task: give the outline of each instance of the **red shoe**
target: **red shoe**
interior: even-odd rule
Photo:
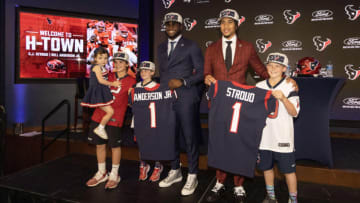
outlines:
[[[151,182],[155,182],[159,181],[160,177],[161,174],[163,170],[163,166],[161,164],[160,167],[155,167],[151,176],[150,179]]]
[[[108,180],[108,176],[107,173],[102,174],[99,172],[97,172],[94,176],[94,177],[88,180],[86,184],[89,187],[94,187],[101,183],[106,181]]]
[[[140,169],[139,179],[140,181],[144,181],[148,178],[148,174],[150,169],[150,165],[148,164],[144,165],[146,166],[142,166],[141,164]]]

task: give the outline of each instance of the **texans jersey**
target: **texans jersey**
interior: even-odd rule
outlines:
[[[263,150],[267,150],[284,153],[289,153],[294,151],[294,136],[293,117],[288,113],[284,104],[280,101],[279,106],[278,115],[276,119],[267,119],[265,129],[264,127],[259,149]],[[256,84],[257,87],[267,90],[280,90],[284,95],[291,102],[295,109],[298,115],[300,110],[300,106],[299,97],[292,84],[286,82],[285,77],[274,86],[272,86],[267,79]]]
[[[169,90],[167,86],[161,86],[158,84],[152,88],[143,88],[135,87],[131,93],[131,99],[132,109],[134,116],[134,135],[135,135],[139,146],[140,156],[142,160],[171,160],[175,159],[175,135],[176,127],[175,112],[173,109],[173,103],[176,99],[176,92]]]
[[[127,75],[125,77],[121,78],[118,77],[117,74],[113,72],[109,74],[108,81],[112,82],[116,80],[122,81],[121,82],[121,86],[119,87],[110,87],[110,90],[115,99],[113,103],[111,105],[114,110],[114,113],[112,117],[107,124],[108,125],[116,127],[122,127],[125,116],[126,110],[128,106],[128,90],[136,83],[135,79]],[[101,120],[106,113],[102,110],[100,108],[96,108],[92,116],[92,120],[96,122],[100,123]]]
[[[276,117],[278,104],[275,98],[271,95],[271,91],[264,90],[253,86],[243,85],[235,82],[218,80],[215,85],[211,85],[207,94],[211,101],[211,105],[209,113],[209,132],[208,155],[208,165],[225,171],[250,177],[254,177],[254,172],[261,135],[267,117]]]

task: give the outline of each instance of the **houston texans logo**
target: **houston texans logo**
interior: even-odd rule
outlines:
[[[354,65],[350,64],[345,65],[345,68],[344,68],[347,75],[349,76],[348,79],[353,80],[357,79],[360,75],[360,67],[359,67],[356,69],[355,70]]]
[[[165,8],[168,9],[169,8],[174,4],[175,0],[162,0],[163,3]]]
[[[360,15],[360,9],[356,10],[357,9],[351,8],[355,5],[346,5],[345,7],[345,11],[348,16],[348,19],[353,21],[357,19]]]
[[[245,19],[247,19],[243,16],[241,16],[238,22],[238,26],[240,26],[244,21],[245,23]]]
[[[184,21],[184,25],[187,31],[191,31],[195,26],[197,23],[196,19],[192,19],[192,20],[189,18],[185,18]]]
[[[315,69],[319,63],[319,61],[315,60],[314,62],[310,62],[310,68],[311,70],[315,70]]]
[[[267,49],[269,49],[272,45],[271,41],[267,41],[265,44],[263,41],[263,39],[257,39],[256,42],[257,48],[259,49],[259,53],[263,53],[267,51]]]
[[[315,36],[314,38],[313,36],[313,41],[317,51],[321,51],[325,50],[326,47],[330,45],[332,41],[330,40],[332,39],[326,38],[326,41],[322,41],[321,38],[321,36]]]
[[[299,11],[298,13],[296,10],[296,14],[292,14],[291,12],[293,11],[290,10],[284,10],[283,14],[285,19],[287,23],[288,24],[292,24],[299,18],[300,18],[301,15]]]

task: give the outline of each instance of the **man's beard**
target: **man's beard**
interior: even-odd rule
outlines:
[[[165,32],[167,37],[171,39],[172,40],[179,36],[181,33],[181,31],[177,31],[174,36],[170,37],[172,36],[169,36],[167,32]]]

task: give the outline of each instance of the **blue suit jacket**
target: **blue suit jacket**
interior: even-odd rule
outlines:
[[[161,43],[158,48],[158,64],[160,76],[160,83],[167,85],[170,79],[182,79],[185,81],[184,86],[176,89],[178,96],[178,101],[200,101],[197,85],[201,84],[204,78],[203,74],[203,70],[204,62],[203,55],[199,46],[194,42],[185,38],[181,37],[174,50],[170,59],[168,59],[168,41]]]

